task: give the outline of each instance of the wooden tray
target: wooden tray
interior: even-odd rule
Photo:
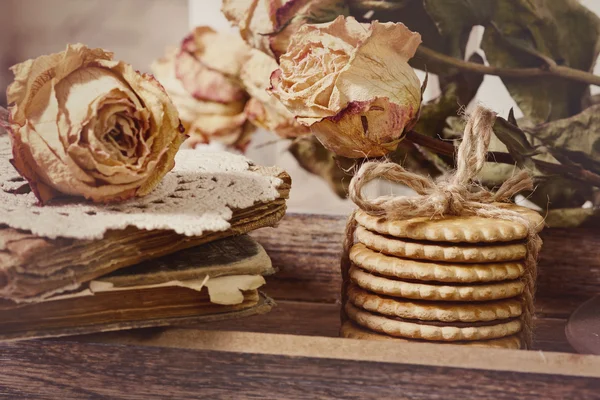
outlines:
[[[279,304],[271,313],[245,319],[169,329],[151,329],[50,340],[11,343],[0,347],[0,398],[94,398],[98,396],[129,399],[194,398],[272,398],[276,399],[357,398],[487,398],[584,399],[600,398],[600,356],[575,354],[565,337],[564,329],[568,316],[583,301],[600,292],[600,237],[598,228],[550,229],[543,232],[544,246],[540,259],[534,351],[498,350],[415,343],[387,343],[338,339],[340,278],[339,260],[345,217],[291,214],[285,217],[277,229],[267,228],[254,233],[281,271],[268,280],[266,291]]]

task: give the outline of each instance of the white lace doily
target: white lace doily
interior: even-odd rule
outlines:
[[[264,176],[249,169],[252,163],[244,157],[223,152],[216,153],[182,150],[177,154],[175,167],[152,193],[144,197],[117,204],[99,205],[79,200],[57,202],[44,206],[38,206],[36,197],[29,190],[27,183],[14,169],[8,160],[13,156],[8,136],[0,136],[0,223],[18,229],[30,231],[34,234],[48,238],[99,239],[109,230],[121,230],[130,226],[150,230],[172,230],[179,234],[196,237],[207,231],[223,231],[229,228],[233,209],[245,209],[257,203],[270,202],[280,197],[277,188],[284,182],[276,177]]]

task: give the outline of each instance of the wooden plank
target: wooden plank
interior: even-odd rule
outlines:
[[[309,301],[334,302],[339,298],[341,281],[340,276],[339,264],[342,242],[342,235],[345,225],[345,217],[302,214],[287,214],[275,229],[261,229],[250,234],[264,246],[272,260],[275,267],[280,270],[277,274],[269,278],[269,292],[274,299]]]
[[[570,229],[549,229],[542,231],[541,236],[544,242],[539,261],[538,295],[543,296],[559,295],[563,297],[576,296],[591,297],[600,292],[600,251],[600,228],[572,228]]]
[[[229,320],[219,321],[208,324],[200,324],[190,325],[180,328],[189,329],[231,331],[300,335],[309,336],[338,337],[340,322],[340,309],[338,304],[314,303],[283,301],[279,301],[276,306],[268,313],[238,320]],[[541,317],[536,320],[535,329],[534,350],[565,352],[574,353],[574,350],[567,341],[564,329],[567,321],[566,319]]]
[[[340,309],[338,304],[315,303],[284,301],[279,301],[269,313],[250,318],[246,318],[235,321],[220,321],[208,324],[199,324],[187,326],[182,328],[209,330],[256,332],[310,336],[338,337],[340,324]]]
[[[571,353],[576,353],[576,352],[566,339],[565,329],[568,319],[552,318],[542,318],[544,317],[535,319],[533,350],[538,350]]]
[[[520,351],[500,349],[472,347],[467,350],[461,345],[433,344],[418,342],[399,342],[359,340],[349,339],[231,331],[209,331],[174,328],[162,331],[155,331],[148,335],[142,331],[131,331],[126,334],[108,333],[103,336],[102,343],[111,343],[172,348],[289,356],[327,358],[369,362],[398,363],[459,368],[580,376],[600,378],[600,356],[534,351]],[[79,338],[78,341],[88,341],[88,338]],[[91,337],[90,342],[98,339]]]
[[[287,214],[276,229],[268,228],[251,233],[265,248],[272,259],[274,266],[280,269],[279,273],[269,279],[269,294],[276,299],[307,301],[334,302],[339,299],[340,285],[339,259],[342,248],[342,236],[347,218],[340,216],[331,216],[296,214]],[[577,305],[600,291],[600,257],[597,251],[600,246],[599,229],[581,228],[572,229],[548,229],[542,232],[544,244],[539,261],[538,298],[542,299],[544,316],[567,317]]]
[[[451,398],[508,399],[518,398],[529,399],[600,398],[600,382],[599,378],[558,375],[550,373],[521,373],[506,371],[456,368],[447,366],[428,366],[411,364],[412,359],[402,362],[378,362],[337,358],[325,358],[267,354],[133,346],[109,347],[97,344],[33,341],[0,346],[0,362],[2,369],[0,376],[0,398],[57,399],[103,398],[137,400],[145,400],[171,398],[210,399],[282,398],[289,399],[370,399],[393,398],[428,399]],[[319,344],[317,350],[332,349],[352,357],[355,350],[366,353],[362,343],[345,340],[342,347],[338,341],[327,340]],[[239,345],[256,338],[242,337]],[[394,357],[400,358],[407,353],[397,352]],[[264,339],[259,342],[270,346],[269,341]],[[554,356],[549,356],[548,362],[554,363]],[[422,358],[418,350],[415,356]],[[566,360],[567,367],[573,363]],[[274,343],[277,347],[285,343]]]

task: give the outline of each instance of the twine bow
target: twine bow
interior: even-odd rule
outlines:
[[[371,215],[384,217],[390,220],[406,219],[425,216],[433,218],[442,218],[447,215],[462,216],[476,215],[487,218],[496,218],[508,220],[525,225],[528,229],[527,248],[527,256],[525,262],[525,289],[523,295],[525,306],[523,317],[523,336],[526,346],[530,348],[532,337],[532,320],[534,312],[534,298],[537,258],[541,245],[541,241],[530,221],[518,212],[500,207],[494,203],[509,202],[512,197],[523,190],[531,190],[534,184],[526,171],[520,171],[502,184],[494,194],[474,181],[485,163],[496,114],[479,105],[470,116],[465,127],[463,139],[457,151],[457,167],[454,172],[435,180],[412,173],[397,164],[389,162],[367,162],[363,164],[352,180],[349,187],[349,197],[362,210]],[[368,200],[361,191],[367,183],[376,179],[382,179],[407,186],[416,192],[417,196],[384,196]],[[350,217],[347,227],[342,260],[342,271],[344,282],[348,279],[347,274],[350,266],[349,251],[354,243],[355,211]],[[343,301],[347,300],[343,292]]]

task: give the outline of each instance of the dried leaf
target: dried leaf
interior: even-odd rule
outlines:
[[[527,132],[540,141],[559,157],[561,156],[566,157],[569,161],[580,164],[584,168],[588,169],[596,173],[600,173],[600,105],[595,105],[588,108],[581,113],[572,117],[555,121],[528,129]]]
[[[492,18],[495,0],[422,0],[426,11],[436,25],[445,43],[446,54],[463,59],[464,55],[464,48],[474,25],[485,25]]]
[[[350,15],[354,16],[357,20],[364,22],[376,21],[383,22],[401,22],[411,30],[419,33],[423,42],[422,46],[447,54],[446,42],[440,33],[435,23],[426,11],[422,0],[397,0],[381,1],[376,3],[370,0],[347,0],[350,8]],[[425,70],[439,75],[454,74],[456,71],[445,66],[426,63],[419,57],[415,57],[410,60],[410,65],[418,69]],[[371,15],[366,19],[364,15]],[[374,13],[366,13],[372,11]]]
[[[545,221],[548,226],[552,228],[570,228],[584,226],[596,227],[600,220],[600,209],[586,208],[564,208],[551,210],[548,213]]]
[[[524,193],[532,202],[543,209],[552,208],[575,207],[579,206],[592,197],[592,190],[590,186],[574,180],[555,175],[548,175],[547,171],[542,171],[533,163],[533,159],[538,159],[543,161],[557,163],[551,155],[539,152],[535,146],[531,144],[534,140],[516,126],[501,118],[497,118],[497,124],[493,127],[496,135],[492,136],[489,147],[489,151],[500,152],[508,152],[508,146],[512,147],[513,157],[523,159],[522,168],[526,168],[534,180],[536,187],[532,193]],[[478,177],[485,186],[492,187],[497,186],[513,175],[519,170],[518,166],[487,162]],[[444,131],[444,138],[460,138],[465,125],[464,118],[448,118],[447,127]],[[527,125],[528,121],[519,122]]]
[[[450,76],[441,76],[440,81],[441,95],[437,98],[428,102],[422,106],[419,120],[414,129],[418,132],[432,137],[436,137],[440,135],[444,128],[448,118],[457,116],[462,108],[467,106],[475,96],[483,80],[483,76],[462,71]],[[469,61],[483,64],[483,59],[477,54],[473,54]]]
[[[576,0],[497,0],[492,22],[486,27],[482,46],[491,65],[504,68],[542,67],[551,62],[586,71],[591,71],[600,50],[600,19]],[[542,77],[537,79],[502,78],[509,91],[525,115],[537,123],[569,117],[581,111],[582,101],[586,94],[587,86],[564,80]]]
[[[351,172],[346,173],[347,168],[351,170],[354,164],[353,160],[340,157],[335,158],[334,153],[326,149],[313,135],[296,138],[291,145],[289,150],[296,159],[302,168],[311,173],[321,177],[340,198],[346,198],[347,194],[347,190],[351,177]]]
[[[594,105],[600,104],[600,94],[597,94],[593,95],[589,95],[591,96],[585,98],[584,100],[583,107],[585,109]]]
[[[555,209],[579,207],[592,197],[593,190],[591,186],[572,179],[556,176],[548,176],[534,175],[534,179],[536,183],[536,187],[534,191],[528,194],[525,193],[529,200],[543,209]]]
[[[516,125],[516,121],[513,114],[511,118],[515,123],[512,123],[498,116],[494,125],[494,132],[496,136],[506,147],[508,151],[516,161],[518,166],[522,168],[527,168],[531,170],[535,168],[534,162],[531,158],[536,152],[536,150],[529,141],[524,132]]]
[[[437,176],[448,171],[452,168],[445,160],[434,153],[411,143],[402,142],[394,152],[388,155],[389,160],[399,164],[408,170],[412,172],[427,176]]]

